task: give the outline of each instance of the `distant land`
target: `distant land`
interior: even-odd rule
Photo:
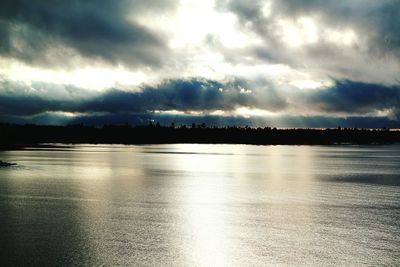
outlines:
[[[400,131],[396,129],[369,129],[347,128],[307,129],[303,128],[287,129],[280,129],[268,127],[261,128],[241,127],[208,127],[204,124],[197,125],[165,126],[151,123],[145,126],[115,125],[106,125],[102,127],[96,127],[80,125],[56,126],[32,125],[0,124],[0,149],[12,149],[38,145],[43,143],[98,144],[159,144],[182,143],[237,144],[272,145],[323,145],[346,144],[387,144],[400,142]]]

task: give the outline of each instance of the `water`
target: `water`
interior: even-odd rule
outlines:
[[[0,265],[72,266],[81,265],[127,266],[131,265],[152,266],[249,266],[270,265],[323,266],[338,265],[357,266],[400,266],[400,146],[267,146],[178,144],[174,145],[131,146],[80,145],[74,146],[58,145],[26,150],[0,152],[0,159],[19,165],[0,169]]]

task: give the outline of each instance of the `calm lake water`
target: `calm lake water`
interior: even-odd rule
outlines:
[[[16,162],[17,166],[0,168],[0,265],[68,266],[73,265],[140,266],[257,266],[261,265],[320,266],[338,265],[355,266],[400,266],[400,146],[267,146],[178,144],[172,145],[128,146],[116,145],[59,145],[15,151],[0,151],[0,160]]]

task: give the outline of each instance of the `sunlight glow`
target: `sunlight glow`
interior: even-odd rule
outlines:
[[[177,110],[156,110],[152,112],[156,113],[154,114],[170,115],[185,115],[185,112]]]
[[[235,115],[242,116],[246,118],[249,118],[253,116],[259,116],[263,117],[270,116],[275,116],[279,115],[277,113],[265,110],[252,108],[246,107],[239,107],[241,108],[237,108],[234,112]]]
[[[290,82],[289,83],[289,84],[294,86],[300,89],[317,89],[322,87],[326,87],[328,85],[324,83],[319,81],[309,80],[295,80]]]
[[[262,12],[265,17],[267,17],[267,18],[271,16],[272,12],[272,5],[271,1],[266,1],[263,6],[262,8]]]
[[[0,75],[3,75],[11,80],[27,82],[37,82],[74,85],[75,86],[87,89],[99,90],[106,89],[116,86],[121,87],[139,85],[146,81],[146,76],[144,72],[140,71],[129,71],[121,67],[114,69],[91,67],[87,67],[70,70],[51,70],[29,66],[18,62],[12,62],[8,67],[0,71]]]
[[[317,25],[314,19],[307,17],[303,17],[294,21],[287,19],[282,19],[278,21],[278,25],[280,26],[281,30],[281,36],[284,42],[293,47],[298,47],[303,45],[315,43],[319,40],[318,31]]]
[[[147,14],[134,18],[135,21],[157,30],[161,29],[168,35],[169,45],[172,49],[196,50],[196,54],[204,52],[204,44],[207,44],[208,40],[213,40],[217,43],[207,45],[221,45],[228,48],[243,48],[251,44],[262,43],[261,39],[256,34],[246,33],[237,30],[236,26],[238,22],[236,15],[230,12],[217,12],[215,9],[215,0],[209,0],[198,1],[194,0],[189,0],[187,1],[181,1],[176,13],[173,15],[162,14],[157,17],[151,17]]]
[[[252,90],[246,89],[244,88],[240,88],[240,92],[238,93],[243,94],[251,94],[252,92]]]
[[[308,17],[302,17],[294,21],[291,19],[281,19],[277,22],[280,27],[280,35],[283,41],[288,45],[292,47],[299,47],[304,45],[308,45],[316,43],[322,39],[335,44],[344,46],[348,46],[356,43],[358,38],[355,32],[351,29],[334,29],[323,27],[325,28],[318,27],[318,23],[314,18]]]
[[[210,112],[210,115],[215,116],[222,116],[226,115],[226,112],[222,110],[217,110]]]
[[[86,113],[69,112],[57,111],[51,112],[52,115],[65,116],[63,117],[73,118],[73,117],[85,115]]]
[[[265,77],[272,78],[286,76],[294,73],[296,70],[291,69],[288,65],[282,64],[251,64],[253,65],[247,64],[237,64],[235,65],[231,65],[226,67],[226,74],[232,74],[238,76],[251,77],[249,78]],[[223,69],[220,70],[223,71]],[[216,69],[219,70],[221,69]]]
[[[172,47],[195,46],[199,45],[204,41],[207,36],[215,36],[225,47],[243,47],[249,44],[252,40],[243,33],[237,31],[234,27],[237,23],[237,19],[235,15],[231,13],[219,13],[214,10],[214,0],[206,0],[202,1],[184,1],[178,10],[177,17],[170,23],[175,24],[175,35],[171,44]]]
[[[327,30],[326,32],[326,36],[327,40],[334,43],[339,45],[348,46],[353,44],[356,43],[357,39],[358,39],[356,34],[353,30],[347,29],[342,31],[336,30]]]
[[[154,112],[155,114],[168,115],[185,115],[196,116],[200,116],[205,114],[206,113],[202,111],[190,110],[184,110],[186,111],[178,110],[155,110],[151,112]]]

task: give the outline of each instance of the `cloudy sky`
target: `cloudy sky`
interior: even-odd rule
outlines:
[[[150,120],[156,120],[166,124],[173,123],[205,122],[211,125],[246,124],[257,126],[267,125],[279,127],[334,127],[338,125],[349,127],[400,127],[400,0],[191,0],[3,0],[0,4],[0,122],[59,124],[76,123],[98,124],[111,123],[146,123]]]

